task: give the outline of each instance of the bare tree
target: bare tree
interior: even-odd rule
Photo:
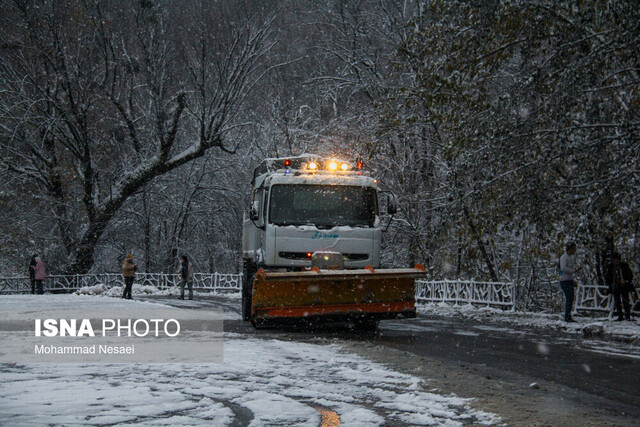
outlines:
[[[208,6],[205,1],[178,5],[171,2],[137,2],[133,5],[87,1],[71,3],[62,9],[56,1],[2,1],[2,23],[6,36],[0,63],[0,112],[2,119],[0,143],[4,153],[0,163],[6,170],[29,179],[47,199],[67,256],[67,272],[86,272],[93,264],[96,245],[116,213],[152,180],[204,155],[211,148],[233,153],[238,147],[226,141],[225,136],[234,126],[235,115],[250,89],[258,79],[263,59],[272,45],[270,41],[272,15],[260,18],[231,8]]]

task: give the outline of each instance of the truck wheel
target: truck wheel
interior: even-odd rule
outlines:
[[[243,282],[242,291],[242,318],[245,322],[251,320],[251,313],[252,295],[253,275],[247,280],[248,284]]]
[[[253,263],[246,262],[244,268],[243,274],[242,295],[242,319],[245,321],[251,321],[252,290],[253,286],[253,282],[257,269]]]
[[[374,332],[378,329],[379,319],[364,318],[362,319],[358,319],[354,320],[353,325],[354,325],[354,329],[360,331]]]
[[[257,320],[252,317],[250,317],[250,321],[252,325],[255,329],[262,329],[263,327],[263,322]]]
[[[257,319],[253,317],[251,317],[250,321],[253,327],[257,330],[271,329],[272,328],[278,324],[272,321],[262,318]]]

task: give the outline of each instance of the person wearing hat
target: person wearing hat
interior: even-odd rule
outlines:
[[[134,264],[132,255],[128,254],[125,259],[123,263],[122,272],[124,279],[125,285],[123,293],[122,298],[128,299],[132,299],[131,292],[132,294],[132,287],[135,277],[135,273],[137,269],[137,265]]]
[[[613,295],[615,306],[615,312],[618,316],[616,320],[620,321],[624,320],[621,305],[624,306],[624,315],[627,320],[631,320],[630,301],[630,293],[634,291],[633,282],[633,274],[629,266],[626,262],[621,262],[621,257],[619,253],[613,253],[611,262],[607,267],[605,279],[609,289],[609,293]]]

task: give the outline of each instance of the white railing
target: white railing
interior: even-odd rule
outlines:
[[[416,280],[416,303],[439,302],[443,302],[457,304],[471,304],[493,306],[515,310],[516,306],[516,287],[514,283],[496,282],[481,282],[457,280],[446,280],[438,281]]]
[[[24,277],[2,277],[0,280],[0,294],[30,293],[31,289],[31,286],[28,278]]]
[[[610,298],[608,291],[608,286],[579,285],[576,290],[576,298],[575,310],[578,311],[582,310],[585,311],[605,311],[610,312],[613,304],[613,298]]]
[[[446,280],[438,281],[416,280],[415,295],[417,303],[439,302],[481,305],[515,310],[517,303],[517,288],[514,283],[502,282],[481,282],[458,280]],[[48,275],[44,281],[44,291],[65,293],[73,292],[85,287],[103,284],[108,288],[124,285],[123,275],[115,273],[102,273],[100,274],[72,275]],[[581,285],[577,287],[575,311],[596,311],[611,312],[613,300],[606,292],[607,286]],[[212,292],[221,290],[239,292],[242,286],[242,274],[194,273],[194,290]],[[149,285],[161,290],[178,286],[181,280],[179,274],[149,273],[137,273],[135,282],[137,286]],[[31,287],[28,277],[0,277],[0,294],[18,294],[30,293]]]
[[[522,304],[518,305],[518,291],[515,283],[501,282],[480,282],[456,280],[430,281],[424,280],[416,280],[416,303],[443,302],[454,304],[469,304],[503,308],[515,311],[517,307],[522,308]],[[574,312],[589,311],[607,312],[611,317],[613,310],[613,299],[608,293],[608,287],[602,286],[581,284],[576,288]],[[556,294],[561,295],[559,288]]]
[[[123,286],[124,280],[122,274],[112,273],[103,273],[99,274],[71,275],[54,275],[46,277],[43,284],[46,292],[73,292],[85,287],[103,284],[108,288],[116,286]],[[242,284],[242,274],[200,273],[194,273],[193,290],[204,291],[240,291]],[[136,273],[135,285],[141,286],[146,285],[153,286],[161,290],[170,288],[179,285],[181,279],[179,274],[150,273]],[[0,294],[31,293],[31,285],[28,277],[0,277]]]
[[[614,300],[613,295],[609,294],[607,286],[589,286],[579,285],[576,291],[576,300],[575,311],[595,311],[608,312],[611,318],[614,314]],[[635,288],[631,294],[631,299],[630,303],[632,313],[640,313],[636,304],[638,298]],[[636,295],[635,300],[634,299],[634,294]]]

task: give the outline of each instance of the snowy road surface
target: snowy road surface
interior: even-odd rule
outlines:
[[[144,301],[129,302],[100,296],[47,296],[37,302],[61,306],[114,305],[162,303],[187,310],[225,310],[225,362],[221,364],[109,365],[0,365],[0,425],[69,424],[114,425],[124,423],[154,425],[330,425],[337,420],[343,425],[455,425],[478,424],[599,426],[604,425],[640,425],[640,349],[635,345],[581,337],[573,331],[563,331],[542,322],[523,319],[511,324],[483,320],[486,313],[476,313],[470,318],[459,318],[449,311],[423,313],[416,319],[382,322],[378,332],[363,334],[338,327],[319,330],[288,328],[257,331],[240,319],[238,296],[198,296],[195,301],[181,301],[172,296],[140,296]],[[33,307],[34,300],[26,297],[0,297],[0,309],[9,306]],[[637,324],[620,326],[636,334]]]
[[[0,364],[0,425],[113,425],[127,423],[154,425],[321,425],[323,421],[339,418],[341,425],[451,425],[499,423],[500,419],[494,414],[471,408],[471,399],[431,392],[429,384],[416,376],[397,372],[387,366],[346,351],[339,345],[329,343],[317,344],[276,339],[231,332],[225,336],[224,364]],[[107,305],[146,304],[109,298],[71,295],[26,296],[0,297],[0,308],[35,310],[43,303],[55,305],[57,309],[79,305],[104,309]],[[197,308],[207,304],[180,301],[173,304]],[[229,311],[230,318],[236,318],[235,311]]]
[[[474,397],[473,406],[500,415],[509,425],[640,425],[640,349],[636,338],[640,331],[638,322],[610,322],[602,319],[580,318],[577,324],[566,325],[555,316],[536,314],[493,312],[489,310],[460,307],[466,314],[461,317],[454,314],[455,309],[441,307],[425,311],[416,319],[381,322],[378,334],[363,334],[338,328],[315,331],[284,329],[254,331],[248,324],[239,320],[238,307],[235,302],[217,298],[216,305],[220,302],[229,307],[225,330],[257,337],[320,344],[333,343],[399,371],[423,378],[432,388],[461,396]],[[586,337],[579,331],[584,328],[602,329],[605,338],[614,333],[625,340],[631,338],[636,345],[593,336]],[[188,305],[205,308],[211,301],[184,302],[164,299],[170,305]]]

